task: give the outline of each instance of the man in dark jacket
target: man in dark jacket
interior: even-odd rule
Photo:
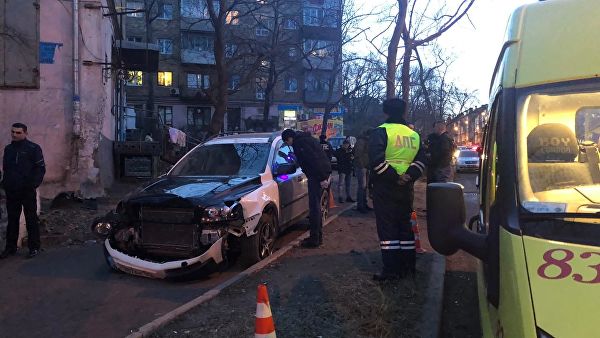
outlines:
[[[436,121],[433,126],[434,128],[434,132],[428,136],[427,144],[430,157],[430,161],[428,169],[428,183],[444,183],[450,181],[452,178],[452,157],[456,148],[453,140],[446,131],[446,125],[444,121]]]
[[[6,203],[8,218],[6,249],[0,255],[0,259],[16,254],[19,229],[19,221],[22,209],[24,211],[28,236],[29,258],[35,257],[39,252],[40,246],[40,238],[37,214],[36,189],[41,185],[45,172],[45,165],[42,151],[39,145],[27,140],[27,126],[21,123],[14,123],[11,130],[12,142],[4,148],[3,167],[4,176],[2,183],[6,193]]]
[[[367,176],[369,163],[368,152],[368,146],[370,130],[367,130],[358,137],[354,149],[354,160],[355,172],[357,179],[357,210],[362,213],[366,213],[370,210],[372,210],[367,203]]]
[[[323,149],[330,160],[330,162],[334,154],[334,151],[332,146],[330,142],[327,141],[327,139],[326,135],[320,135],[319,137],[320,143]]]
[[[285,129],[282,134],[282,138],[288,145],[293,146],[295,156],[299,165],[308,179],[309,209],[310,233],[310,237],[304,240],[301,245],[307,248],[315,248],[321,245],[323,240],[322,237],[323,215],[321,207],[321,199],[324,190],[329,188],[329,184],[331,172],[331,163],[318,140],[312,137],[310,133],[296,132],[290,129]]]
[[[382,256],[383,266],[382,272],[374,275],[373,278],[378,281],[397,279],[415,272],[416,257],[414,236],[411,225],[412,201],[412,185],[422,174],[426,166],[426,156],[420,145],[420,136],[408,127],[404,118],[404,102],[400,99],[389,99],[383,102],[383,111],[388,117],[388,121],[371,132],[369,140],[369,157],[373,187],[373,199],[375,210],[377,228]]]
[[[350,141],[344,140],[341,147],[335,151],[335,155],[337,160],[338,182],[337,188],[338,200],[340,203],[344,203],[344,199],[342,196],[342,186],[345,186],[346,202],[353,202],[355,201],[351,198],[350,191],[352,173],[353,161],[354,159],[352,150],[350,147]]]

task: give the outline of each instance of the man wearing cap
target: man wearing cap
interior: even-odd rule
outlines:
[[[323,243],[322,232],[322,221],[321,198],[324,190],[329,188],[331,169],[331,163],[320,143],[311,134],[303,132],[296,132],[290,129],[287,129],[282,132],[282,139],[288,146],[293,146],[295,158],[306,176],[307,176],[308,182],[310,236],[301,243],[302,247],[309,248],[317,248]]]
[[[414,274],[416,261],[414,235],[411,228],[412,196],[412,188],[414,183],[423,173],[427,163],[425,153],[421,147],[419,134],[409,128],[404,118],[404,101],[399,98],[385,100],[383,104],[383,111],[387,118],[387,122],[372,131],[369,140],[369,158],[373,188],[373,199],[383,264],[383,270],[372,277],[376,280],[381,281],[398,279],[410,274]]]

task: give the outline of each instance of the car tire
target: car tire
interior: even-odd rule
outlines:
[[[252,236],[243,238],[241,241],[241,251],[240,260],[243,267],[248,267],[264,259],[272,254],[277,233],[277,229],[275,219],[272,214],[264,213],[261,217],[257,225],[257,232]]]

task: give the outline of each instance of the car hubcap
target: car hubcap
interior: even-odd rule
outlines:
[[[260,256],[261,258],[265,258],[271,254],[274,241],[274,230],[273,226],[271,222],[267,222],[263,226],[261,231],[259,240]]]

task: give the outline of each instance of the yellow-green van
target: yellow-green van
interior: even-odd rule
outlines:
[[[514,11],[509,21],[506,38],[493,75],[490,91],[490,118],[486,128],[479,179],[480,211],[467,226],[462,186],[454,183],[429,184],[427,190],[428,231],[431,244],[438,252],[449,255],[461,248],[479,259],[478,284],[482,328],[484,337],[548,337],[565,338],[600,337],[600,174],[598,146],[600,135],[600,0],[550,0],[523,6]]]

